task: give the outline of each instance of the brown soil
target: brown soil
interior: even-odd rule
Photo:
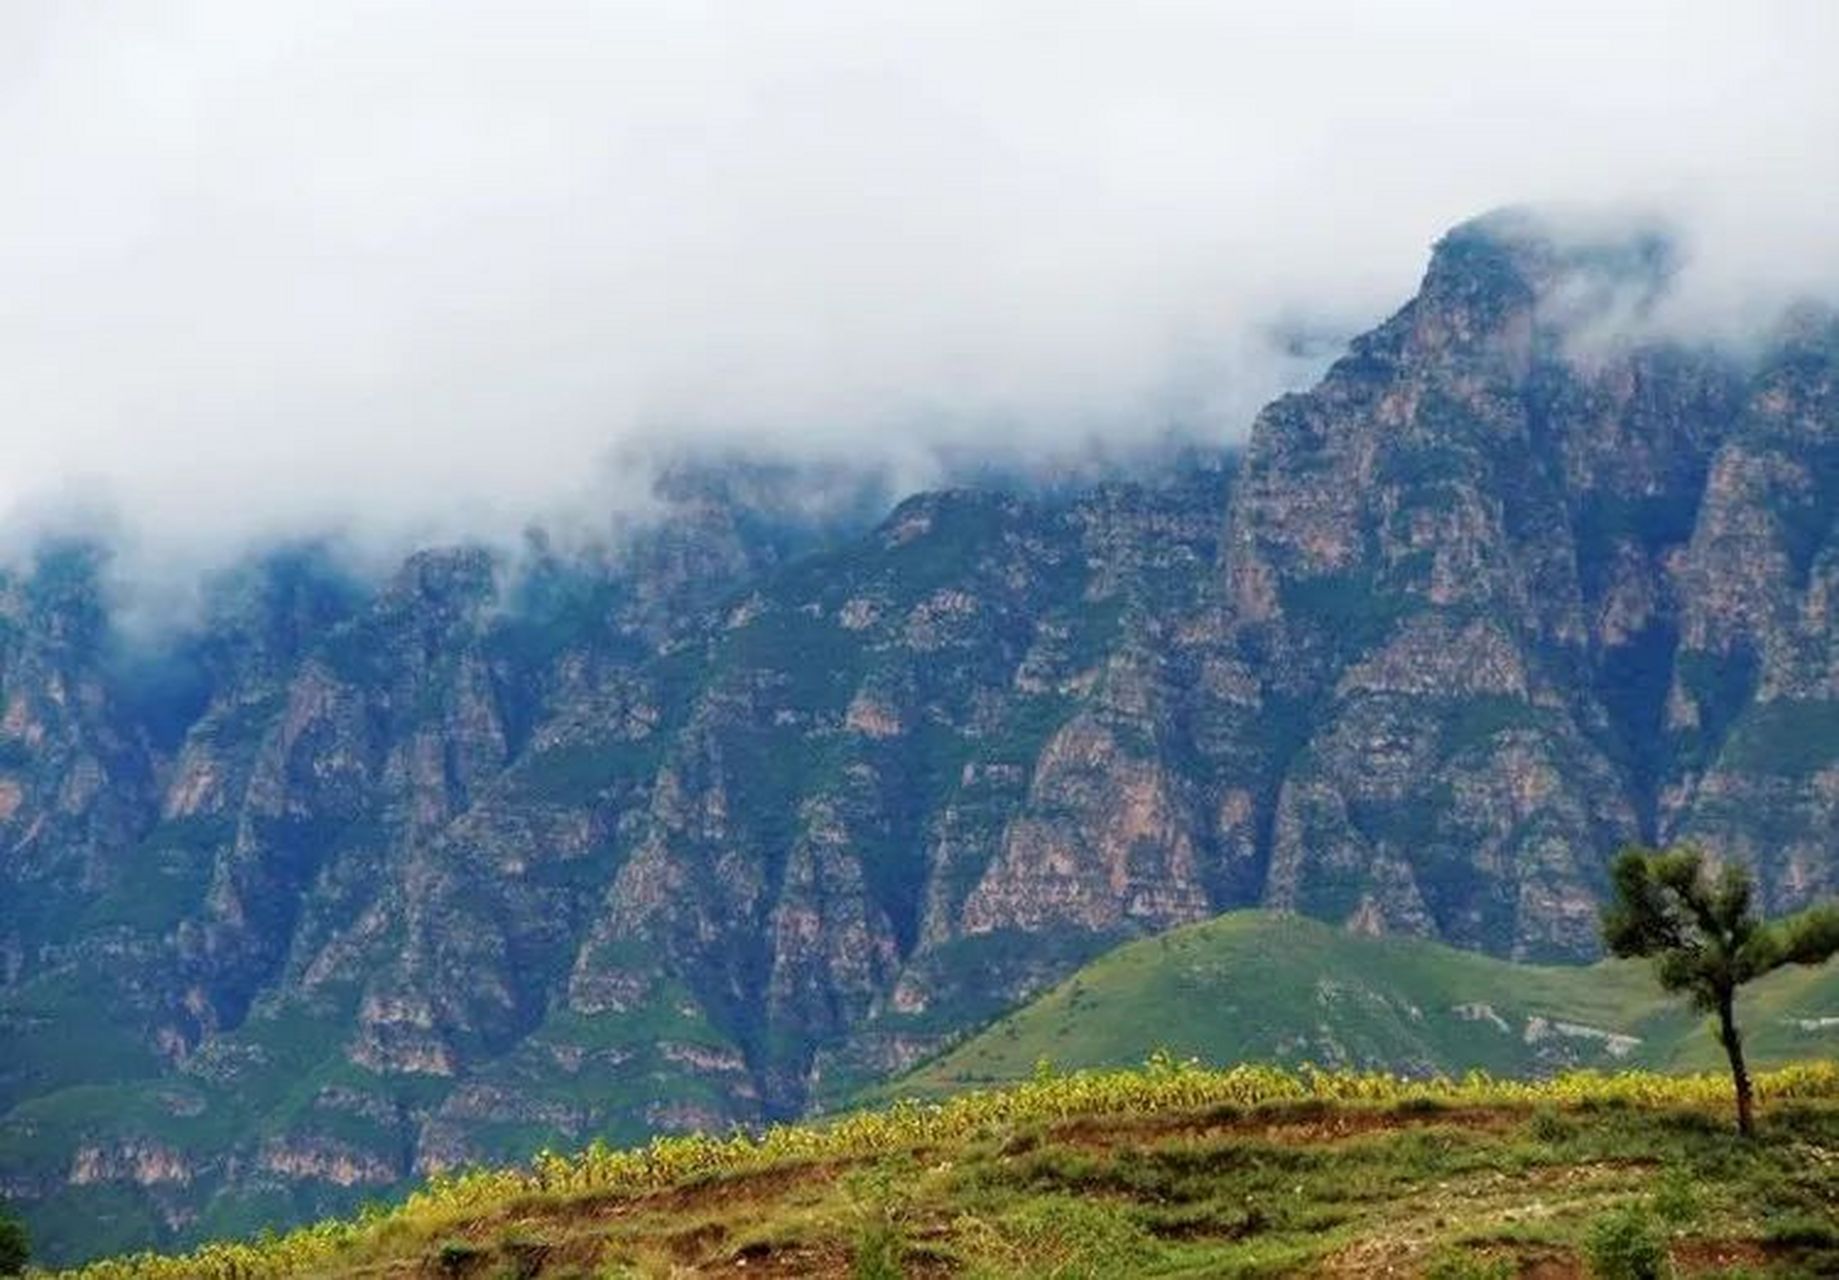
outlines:
[[[1773,1259],[1770,1250],[1758,1242],[1738,1240],[1696,1238],[1677,1243],[1670,1252],[1674,1265],[1682,1275],[1693,1275],[1736,1267],[1757,1267],[1766,1265]]]

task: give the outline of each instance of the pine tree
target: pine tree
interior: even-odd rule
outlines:
[[[1735,1093],[1738,1130],[1746,1136],[1753,1132],[1753,1096],[1735,1015],[1735,998],[1738,987],[1787,964],[1818,965],[1839,952],[1839,904],[1824,904],[1775,921],[1764,921],[1754,909],[1754,882],[1745,868],[1731,863],[1714,873],[1696,848],[1658,850],[1631,846],[1619,855],[1612,866],[1613,899],[1602,911],[1603,938],[1615,956],[1652,958],[1663,989],[1688,994],[1696,1008],[1717,1015],[1719,1040],[1728,1057]]]

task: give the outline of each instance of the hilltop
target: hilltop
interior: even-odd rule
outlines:
[[[1120,947],[1083,967],[1050,991],[878,1093],[937,1094],[976,1084],[1026,1079],[1043,1059],[1061,1068],[1122,1067],[1140,1059],[1145,1044],[1209,1062],[1266,1062],[1458,1075],[1470,1070],[1524,1076],[1577,1067],[1637,1066],[1661,1070],[1717,1070],[1724,1059],[1703,1018],[1689,1012],[1680,998],[1660,993],[1645,963],[1610,961],[1587,966],[1518,964],[1417,939],[1359,937],[1305,918],[1242,911]],[[1780,972],[1746,989],[1740,998],[1748,1051],[1763,1064],[1839,1055],[1839,963]]]
[[[663,1139],[640,1151],[540,1157],[529,1170],[476,1173],[436,1182],[399,1208],[247,1245],[213,1246],[183,1258],[140,1257],[90,1266],[80,1280],[237,1280],[298,1275],[318,1277],[855,1276],[1117,1277],[1136,1276],[1426,1275],[1443,1280],[1581,1276],[1584,1262],[1670,1260],[1680,1275],[1809,1276],[1839,1267],[1839,1211],[1829,1167],[1839,1149],[1839,1071],[1829,1064],[1764,1073],[1762,1130],[1752,1142],[1729,1133],[1727,1083],[1722,1078],[1583,1074],[1536,1085],[1482,1079],[1410,1083],[1381,1075],[1202,1069],[1159,1058],[1142,1071],[1046,1077],[1005,1090],[852,1115],[818,1128],[778,1128],[760,1137]]]

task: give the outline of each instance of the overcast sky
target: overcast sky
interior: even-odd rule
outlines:
[[[1122,449],[1174,427],[1210,440],[1240,437],[1260,400],[1310,371],[1269,343],[1271,327],[1302,323],[1342,333],[1377,319],[1409,295],[1430,242],[1453,222],[1501,203],[1553,201],[1663,211],[1690,237],[1689,295],[1713,319],[1790,287],[1831,290],[1839,270],[1839,5],[1822,0],[1374,3],[1370,0],[839,3],[396,0],[5,0],[0,22],[0,523],[17,530],[80,508],[163,558],[207,556],[279,533],[350,525],[387,539],[512,528],[526,519],[627,500],[637,452],[705,440],[882,462],[919,481],[936,449],[1000,447],[1043,458],[1096,441]]]

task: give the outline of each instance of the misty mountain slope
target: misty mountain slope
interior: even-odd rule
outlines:
[[[1098,491],[1067,508],[969,492],[906,503],[875,536],[767,575],[697,628],[636,645],[612,622],[589,626],[501,607],[489,560],[473,551],[419,555],[385,588],[326,626],[282,675],[251,662],[247,688],[227,678],[169,757],[145,751],[166,791],[116,853],[115,875],[72,920],[95,936],[93,956],[39,949],[8,990],[8,1029],[35,1049],[9,1062],[8,1185],[31,1197],[73,1181],[40,1222],[47,1239],[103,1247],[176,1231],[223,1230],[347,1202],[419,1169],[568,1138],[746,1119],[798,1107],[814,1049],[863,1010],[881,974],[858,963],[915,948],[926,906],[909,850],[932,797],[979,786],[1009,791],[1108,640],[1206,577],[1223,507],[1219,472],[1191,471],[1178,482],[1196,517],[1144,511],[1152,496],[1128,487]],[[831,823],[883,856],[838,871]],[[927,731],[910,744],[894,713]],[[124,1208],[114,1183],[142,1189]],[[1112,602],[1086,604],[1086,581]],[[1014,681],[1036,687],[1008,706]]]
[[[1566,352],[1598,289],[1604,306],[1628,289],[1658,288],[1656,251],[1644,244],[1565,251],[1500,219],[1459,229],[1439,246],[1419,297],[1380,329],[1360,339],[1313,392],[1280,400],[1259,420],[1234,507],[1225,566],[1236,645],[1257,654],[1265,695],[1302,708],[1310,726],[1270,802],[1270,837],[1230,832],[1232,855],[1263,866],[1265,900],[1316,914],[1530,955],[1579,954],[1593,947],[1594,895],[1606,849],[1655,827],[1652,790],[1679,768],[1659,738],[1657,706],[1678,628],[1674,558],[1684,553],[1707,470],[1748,393],[1722,361],[1659,345]]]
[[[136,668],[112,639],[96,564],[73,552],[0,582],[0,1184],[29,1207],[54,1255],[247,1227],[340,1207],[433,1168],[564,1143],[788,1115],[904,1069],[1118,943],[1253,904],[1287,908],[1362,932],[1417,935],[1516,958],[1587,958],[1607,857],[1625,839],[1690,836],[1755,865],[1771,906],[1789,907],[1839,885],[1839,643],[1834,319],[1800,315],[1752,362],[1622,331],[1667,279],[1667,247],[1649,236],[1578,246],[1502,215],[1458,228],[1437,247],[1418,296],[1348,351],[1315,388],[1267,407],[1242,454],[1062,495],[959,489],[910,497],[878,523],[777,524],[740,481],[678,493],[658,526],[615,556],[534,549],[523,567],[467,547],[425,550],[377,587],[350,583],[309,554],[254,568],[215,598],[173,664]]]

